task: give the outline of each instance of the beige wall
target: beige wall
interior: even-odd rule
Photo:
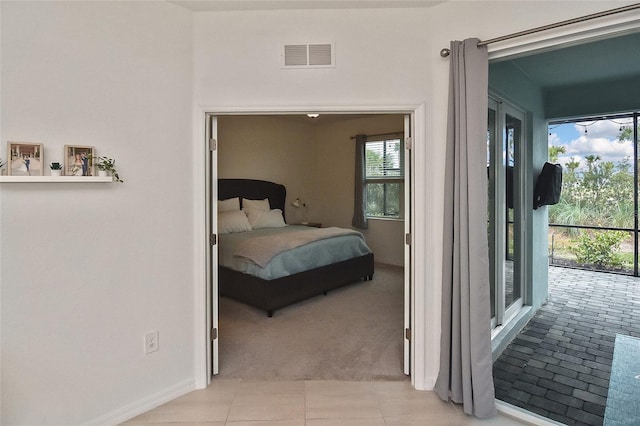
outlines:
[[[358,133],[375,134],[402,131],[404,126],[403,115],[374,115],[376,116],[351,118],[343,115],[340,120],[330,119],[327,123],[320,119],[316,122],[305,117],[288,118],[277,116],[219,116],[218,121],[218,176],[224,178],[249,178],[269,180],[285,185],[287,189],[286,217],[289,224],[303,220],[302,212],[288,204],[299,196],[308,204],[308,221],[320,222],[325,226],[337,226],[350,228],[353,212],[354,180],[354,141],[350,138]],[[403,221],[385,220],[371,220],[369,229],[363,232],[376,257],[376,261],[397,265],[404,265],[403,239],[404,227]]]
[[[358,134],[376,134],[403,131],[404,123],[404,115],[379,115],[336,122],[316,127],[314,134],[317,155],[314,190],[313,194],[314,208],[323,222],[330,226],[351,227],[354,198],[354,170],[355,156],[354,141],[350,138]],[[369,229],[363,231],[368,243],[375,255],[376,261],[396,265],[404,265],[404,247],[403,243],[404,225],[403,221],[385,220],[369,220]]]
[[[313,186],[314,145],[308,124],[300,123],[273,116],[219,116],[218,121],[218,178],[243,178],[267,180],[285,185],[287,189],[286,215],[288,223],[294,222],[299,212],[289,204],[297,197],[307,198]]]

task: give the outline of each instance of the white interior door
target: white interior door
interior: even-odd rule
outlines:
[[[217,266],[218,250],[216,242],[217,238],[217,213],[213,208],[217,199],[217,149],[218,124],[216,116],[207,114],[206,141],[209,147],[206,169],[207,176],[206,185],[207,234],[211,236],[207,255],[208,263],[207,272],[208,292],[207,297],[211,307],[207,314],[207,322],[210,326],[211,337],[207,346],[207,359],[212,360],[207,366],[208,380],[219,372],[218,333],[218,281]],[[412,290],[412,237],[411,192],[414,181],[411,150],[412,140],[412,127],[411,116],[407,114],[404,118],[405,147],[404,158],[405,175],[404,180],[404,228],[406,241],[404,247],[404,351],[403,370],[406,375],[410,375],[411,351],[411,312]]]
[[[210,326],[207,359],[212,360],[208,364],[207,377],[210,382],[211,376],[219,373],[218,332],[218,278],[217,267],[218,263],[217,228],[217,211],[212,206],[217,205],[217,193],[218,189],[217,182],[217,117],[211,115],[207,115],[207,123],[206,140],[205,142],[208,146],[208,156],[206,168],[207,177],[206,182],[206,186],[207,234],[209,235],[207,276],[208,288],[208,293],[207,297],[210,302],[211,309],[208,310],[208,315],[207,322]]]
[[[404,133],[405,139],[404,162],[405,171],[404,184],[404,227],[405,234],[404,257],[404,364],[404,375],[410,375],[411,331],[411,298],[412,266],[411,268],[412,237],[411,192],[413,177],[413,169],[411,161],[412,143],[413,143],[411,123],[411,118],[408,114],[404,116]]]

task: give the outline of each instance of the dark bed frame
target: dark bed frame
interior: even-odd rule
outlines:
[[[219,265],[219,292],[221,296],[225,296],[253,306],[266,311],[269,317],[273,316],[274,311],[306,299],[322,294],[326,295],[328,291],[347,285],[356,281],[372,279],[374,272],[374,257],[372,253],[366,255],[276,279],[266,280],[225,267]],[[285,186],[266,181],[247,179],[218,179],[218,199],[223,200],[236,197],[251,199],[261,199],[268,198],[272,209],[281,209],[284,217],[286,192]]]

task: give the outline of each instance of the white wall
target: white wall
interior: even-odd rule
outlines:
[[[440,275],[444,149],[449,61],[437,54],[450,40],[477,37],[484,39],[611,8],[612,2],[502,2],[448,2],[422,9],[195,13],[193,27],[190,12],[165,2],[4,2],[0,2],[2,33],[2,143],[13,139],[46,143],[46,157],[53,159],[66,143],[89,144],[116,157],[126,184],[99,185],[1,184],[0,232],[2,311],[2,423],[61,424],[81,423],[135,405],[142,400],[154,401],[194,380],[194,285],[192,222],[194,206],[191,173],[202,161],[191,159],[192,107],[208,105],[216,109],[310,106],[339,107],[418,104],[424,126],[418,129],[416,155],[416,298],[427,307],[416,319],[413,342],[422,342],[424,354],[415,357],[414,379],[419,387],[431,387],[438,369]],[[327,40],[336,42],[337,68],[320,70],[281,70],[279,54],[282,43]],[[142,334],[151,329],[160,329],[160,352],[146,357],[142,354]]]
[[[98,419],[110,424],[140,402],[170,397],[194,388],[194,309],[192,157],[192,17],[189,11],[165,2],[1,2],[2,18],[2,158],[6,158],[6,140],[44,143],[46,162],[62,161],[64,144],[95,145],[98,154],[114,156],[125,184],[0,184],[1,217],[2,407],[1,424],[78,424]],[[144,356],[143,335],[150,330],[159,330],[160,351]]]
[[[219,111],[239,109],[258,111],[276,106],[280,109],[306,107],[337,108],[423,104],[419,110],[424,116],[417,118],[425,125],[420,128],[414,153],[416,164],[416,218],[414,250],[416,254],[416,298],[427,308],[418,314],[414,341],[424,345],[424,356],[413,357],[417,367],[413,377],[417,387],[431,388],[437,375],[440,331],[440,298],[442,223],[443,180],[449,69],[449,60],[439,57],[440,48],[449,46],[450,41],[473,37],[486,39],[611,8],[611,2],[519,2],[464,2],[444,2],[432,8],[404,9],[282,11],[261,11],[216,13],[204,12],[195,14],[194,46],[195,68],[194,81],[196,102]],[[317,70],[282,70],[280,57],[282,45],[289,42],[336,42],[336,68]]]
[[[432,70],[440,65],[446,79],[448,63],[437,55],[442,45],[429,52],[431,22],[429,9],[373,9],[367,10],[256,11],[249,12],[197,13],[194,17],[194,91],[196,103],[216,111],[247,109],[314,107],[309,109],[334,108],[365,111],[375,108],[426,104],[431,97]],[[427,245],[431,250],[438,245],[438,234],[433,233],[431,214],[438,214],[438,210],[425,212],[424,201],[417,201],[418,215],[415,230],[417,234],[426,237],[416,242],[416,253],[421,256],[416,277],[419,287],[416,297],[426,300],[429,318],[419,317],[418,321],[426,326],[416,334],[415,342],[423,346],[428,355],[413,358],[418,367],[412,376],[419,388],[432,387],[437,369],[437,344],[439,340],[439,291],[432,276],[439,268],[437,254],[422,261]],[[282,70],[280,57],[283,43],[320,42],[335,42],[336,69]],[[426,164],[425,152],[431,149],[433,138],[425,139],[424,133],[421,138],[423,145],[414,150],[416,164]],[[434,193],[433,185],[442,185],[436,178],[425,183],[423,177],[418,188],[421,197]],[[425,277],[425,267],[431,276]]]

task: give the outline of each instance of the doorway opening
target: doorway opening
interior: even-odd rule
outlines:
[[[308,222],[322,226],[345,226],[345,217],[351,220],[353,201],[349,202],[340,192],[353,195],[353,188],[345,183],[347,174],[352,180],[354,166],[344,153],[353,153],[353,142],[350,137],[360,133],[380,134],[398,130],[388,123],[399,124],[401,132],[410,137],[412,131],[410,114],[346,114],[321,114],[319,119],[300,114],[210,114],[206,139],[215,139],[215,149],[211,150],[209,189],[211,200],[207,205],[215,205],[215,191],[217,178],[246,178],[266,180],[285,184],[287,188],[286,217],[288,223]],[[323,320],[341,318],[340,313],[330,313],[340,303],[329,303],[333,299],[340,302],[340,297],[367,289],[367,283],[358,283],[282,310],[271,318],[232,300],[217,299],[217,280],[216,267],[208,272],[212,283],[210,292],[211,322],[218,336],[211,345],[212,372],[225,374],[226,338],[232,348],[236,336],[225,333],[225,321],[229,328],[249,325],[241,333],[254,333],[249,342],[236,342],[243,354],[261,352],[260,339],[270,334],[289,336],[287,344],[275,344],[271,348],[280,354],[288,345],[293,356],[301,358],[299,350],[304,350],[304,324],[321,325]],[[405,183],[408,194],[402,200],[405,204],[405,216],[401,218],[371,218],[369,229],[363,231],[376,256],[376,272],[372,284],[376,285],[376,279],[393,287],[401,286],[398,330],[404,338],[389,346],[393,354],[395,372],[408,374],[410,351],[408,338],[411,321],[411,251],[405,236],[411,230],[411,151],[407,148],[405,157],[409,159]],[[347,332],[355,331],[354,324],[337,323],[325,325],[323,333],[334,328],[333,337],[342,335],[345,339],[341,346],[358,343]],[[362,355],[364,359],[369,358],[371,365],[391,358],[383,351],[374,349]],[[277,330],[276,321],[288,319],[289,332],[259,330],[266,325]],[[326,311],[319,317],[307,316],[316,303],[322,303]],[[335,364],[340,371],[339,359],[332,359],[331,348],[326,348],[328,354],[324,362]],[[307,367],[290,366],[290,370],[299,369],[299,378],[308,378]],[[211,266],[217,265],[217,247],[210,246]],[[212,235],[216,233],[217,222],[213,214],[210,226]],[[384,288],[375,288],[368,293],[379,296],[385,292]],[[304,205],[302,210],[293,205],[295,200],[302,200]],[[228,371],[242,371],[243,367],[236,368],[227,363]],[[399,299],[396,289],[394,298],[380,297],[379,301]],[[372,327],[380,333],[384,328],[384,320],[379,327]],[[241,358],[236,351],[233,356],[234,360]],[[362,300],[363,296],[354,295],[355,300]],[[361,341],[355,346],[366,347]],[[274,353],[273,359],[283,358]],[[254,345],[249,350],[244,344]],[[296,338],[295,331],[303,333]]]
[[[494,380],[497,399],[564,423],[600,425],[606,417],[609,378],[614,376],[612,362],[618,334],[633,337],[640,321],[632,307],[640,296],[634,278],[549,266],[549,263],[568,262],[567,256],[590,255],[585,248],[595,241],[605,243],[608,253],[617,240],[629,253],[612,260],[623,262],[631,275],[636,264],[632,234],[634,229],[634,174],[636,149],[627,142],[619,142],[618,134],[627,129],[627,134],[637,132],[633,117],[638,107],[637,96],[626,91],[627,81],[638,76],[640,69],[628,60],[624,72],[603,67],[605,60],[593,61],[607,53],[621,55],[621,68],[625,62],[624,45],[638,40],[638,34],[630,34],[493,63],[493,81],[498,87],[498,73],[503,81],[507,74],[525,73],[527,78],[515,80],[525,84],[518,91],[513,85],[493,89],[524,106],[532,125],[533,165],[539,171],[544,161],[563,164],[563,183],[572,189],[563,192],[557,206],[543,207],[534,212],[533,237],[537,240],[532,249],[535,256],[530,265],[534,272],[533,286],[529,294],[533,309],[521,323],[511,342],[495,355]],[[596,187],[606,181],[621,184],[609,203],[598,205]],[[597,220],[605,229],[595,230],[593,223],[565,219],[582,217],[602,206],[612,214]],[[558,143],[554,138],[567,129],[577,132],[569,143]],[[613,226],[616,210],[630,210],[626,221]],[[575,195],[583,201],[585,196],[595,197],[586,204],[565,205]],[[629,154],[628,163],[623,158],[604,158],[621,149]],[[616,138],[603,137],[600,126],[613,128]],[[581,58],[586,52],[590,60],[582,66],[572,58]],[[589,153],[579,148],[579,144],[593,149]],[[611,117],[616,123],[606,122]]]

